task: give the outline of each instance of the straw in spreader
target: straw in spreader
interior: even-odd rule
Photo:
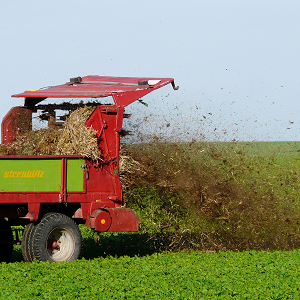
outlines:
[[[5,144],[0,145],[0,155],[78,155],[95,160],[100,159],[100,150],[98,147],[96,132],[94,129],[86,127],[85,123],[94,110],[93,108],[86,107],[84,108],[80,108],[72,112],[65,122],[63,129],[53,128],[47,128],[31,131],[23,135],[18,136],[15,142],[4,145]]]
[[[94,110],[87,107],[78,109],[71,113],[70,117],[66,120],[56,148],[56,154],[61,155],[79,155],[96,160],[100,158],[100,150],[98,146],[96,134],[98,132],[91,128],[86,127],[85,122]]]

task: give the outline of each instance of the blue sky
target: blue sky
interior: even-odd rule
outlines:
[[[11,1],[0,2],[1,45],[0,50],[1,84],[2,89],[0,119],[12,106],[23,105],[23,99],[10,98],[13,94],[50,85],[65,83],[70,77],[90,75],[172,77],[180,88],[177,92],[167,86],[144,97],[147,107],[137,103],[130,105],[127,110],[134,117],[124,125],[128,129],[132,129],[140,138],[155,134],[175,140],[186,140],[197,139],[228,141],[232,140],[257,141],[300,141],[299,121],[300,63],[299,56],[300,50],[299,1],[229,1],[162,1],[76,1]]]

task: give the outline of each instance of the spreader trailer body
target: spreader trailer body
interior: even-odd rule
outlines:
[[[25,97],[24,106],[12,108],[3,119],[1,128],[3,145],[16,141],[17,136],[29,130],[32,125],[32,114],[41,110],[44,119],[48,120],[49,126],[58,126],[55,111],[59,109],[73,110],[84,104],[72,104],[66,100],[63,104],[40,104],[46,98],[100,98],[109,96],[113,98],[114,104],[108,105],[92,104],[95,108],[86,122],[86,127],[92,127],[96,132],[97,141],[101,154],[99,160],[91,159],[78,155],[10,155],[0,156],[0,260],[8,260],[11,254],[14,243],[22,243],[22,251],[24,259],[29,262],[35,259],[43,261],[49,260],[54,262],[75,260],[81,256],[82,239],[78,224],[82,223],[98,232],[113,231],[138,231],[138,217],[132,210],[124,206],[122,191],[119,175],[119,158],[120,136],[122,129],[123,117],[130,117],[123,112],[126,106],[147,94],[170,83],[176,89],[173,78],[146,78],[90,76],[71,78],[68,83],[36,90],[29,90],[11,97]],[[25,227],[21,242],[18,234],[14,234],[10,228],[14,225],[21,225]]]

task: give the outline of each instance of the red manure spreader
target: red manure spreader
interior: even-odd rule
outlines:
[[[56,114],[58,110],[67,110],[71,111],[83,105],[82,101],[76,104],[67,101],[61,104],[40,104],[46,98],[99,98],[111,96],[115,104],[110,105],[101,105],[90,102],[95,108],[85,124],[96,131],[97,142],[101,155],[100,159],[95,160],[78,155],[0,155],[0,244],[0,261],[8,261],[11,255],[14,244],[21,244],[24,260],[30,262],[34,260],[59,262],[75,260],[81,256],[82,246],[82,236],[77,224],[83,224],[98,232],[138,231],[139,218],[131,209],[124,207],[121,185],[119,175],[119,158],[120,134],[124,117],[130,117],[123,112],[125,107],[149,93],[170,83],[176,89],[173,78],[143,78],[125,77],[87,76],[72,78],[65,84],[43,88],[38,90],[29,90],[11,97],[25,97],[24,107],[12,107],[3,119],[1,128],[2,138],[2,144],[12,143],[26,130],[31,130],[33,113],[43,112],[40,118],[48,121],[49,126],[58,126]],[[20,234],[11,229],[11,226],[23,226],[22,239],[19,239]]]

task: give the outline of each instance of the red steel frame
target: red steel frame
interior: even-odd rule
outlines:
[[[79,156],[59,156],[55,155],[33,156],[0,156],[0,167],[1,160],[10,159],[61,159],[61,187],[59,192],[10,192],[0,193],[0,204],[28,204],[28,209],[19,209],[17,213],[4,209],[0,210],[0,216],[5,217],[12,216],[35,222],[39,218],[41,204],[47,203],[78,204],[78,208],[72,212],[72,218],[85,220],[86,225],[99,231],[136,231],[138,227],[138,217],[129,209],[123,207],[122,189],[119,177],[119,135],[121,131],[124,114],[124,107],[148,93],[169,83],[176,89],[173,78],[140,78],[96,76],[87,76],[63,85],[33,91],[27,91],[12,97],[25,97],[25,105],[29,108],[48,97],[54,98],[61,97],[101,97],[112,96],[116,105],[102,105],[97,107],[86,122],[86,127],[92,127],[97,133],[98,145],[101,151],[101,158],[97,161],[85,159],[86,166],[83,177],[84,192],[67,192],[66,179],[68,158],[83,158]],[[10,110],[2,123],[2,141],[13,141],[17,135],[10,126],[14,113]]]

